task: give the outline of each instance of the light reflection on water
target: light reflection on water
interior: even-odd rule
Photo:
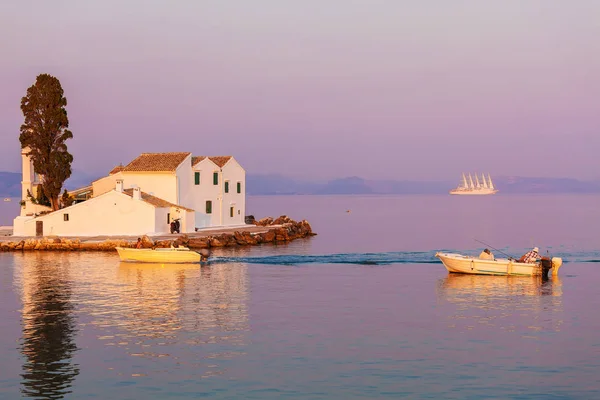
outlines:
[[[488,328],[505,330],[509,332],[536,331],[559,331],[563,322],[562,291],[562,282],[560,276],[552,276],[547,279],[543,279],[539,276],[527,277],[468,275],[450,273],[438,281],[437,294],[440,301],[455,305],[454,312],[447,316],[449,328],[466,329],[476,329]]]
[[[22,339],[21,352],[24,356],[21,395],[31,397],[60,398],[71,392],[71,387],[80,372],[77,356],[87,358],[86,352],[105,354],[95,361],[96,374],[126,382],[133,377],[163,378],[171,374],[180,379],[199,379],[225,373],[222,360],[231,360],[242,355],[248,329],[248,283],[246,267],[237,263],[200,268],[196,265],[119,263],[115,255],[97,254],[36,253],[14,255],[15,271],[13,284],[22,301]]]
[[[0,349],[12,360],[12,350],[20,354],[18,365],[0,365],[0,396],[50,398],[98,396],[102,398],[163,398],[170,396],[237,398],[367,398],[407,396],[411,398],[476,398],[484,392],[503,398],[515,398],[521,393],[553,393],[556,397],[591,398],[598,394],[597,361],[592,350],[600,344],[592,333],[599,319],[587,313],[599,304],[593,280],[572,278],[578,274],[592,278],[595,265],[570,263],[567,276],[542,281],[540,277],[503,277],[448,274],[441,264],[395,264],[379,266],[328,264],[311,264],[290,266],[225,263],[212,266],[120,263],[114,254],[76,253],[0,253],[1,275],[13,278],[0,281],[0,299],[9,291],[17,294],[21,305],[13,308],[0,301],[0,317],[13,321],[19,314],[22,328],[17,334],[0,336]],[[267,247],[259,251],[219,251],[225,257],[277,254],[280,249]],[[573,305],[574,286],[585,299],[585,308]],[[10,349],[17,338],[18,348]]]

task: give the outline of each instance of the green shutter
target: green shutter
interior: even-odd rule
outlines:
[[[211,214],[212,212],[212,201],[206,201],[206,214]]]
[[[195,185],[199,185],[200,183],[200,172],[195,172]]]
[[[225,183],[224,189],[225,193],[229,193],[229,183],[227,180]]]
[[[237,193],[241,193],[241,182],[237,182]]]
[[[214,172],[213,175],[213,183],[214,185],[218,185],[218,172]]]

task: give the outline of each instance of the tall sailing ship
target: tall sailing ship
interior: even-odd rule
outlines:
[[[461,181],[458,187],[454,189],[449,192],[450,194],[459,195],[489,195],[497,193],[498,191],[494,186],[491,178],[489,174],[486,180],[485,174],[481,173],[481,181],[479,180],[479,176],[475,173],[475,182],[469,172],[468,176],[468,180],[463,172]]]

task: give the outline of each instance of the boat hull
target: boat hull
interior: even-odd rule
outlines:
[[[119,255],[121,261],[127,262],[150,263],[166,263],[170,264],[179,263],[200,263],[201,259],[201,255],[198,253],[185,248],[174,248],[142,249],[127,248],[117,247],[116,249]]]
[[[486,189],[483,189],[479,190],[453,190],[449,192],[452,195],[490,195],[495,194],[499,191],[497,190]]]
[[[521,263],[514,260],[505,259],[487,260],[474,257],[451,253],[438,253],[435,254],[441,261],[448,271],[454,273],[470,274],[489,275],[514,275],[523,276],[542,275],[543,271],[542,267],[540,263]],[[557,275],[559,269],[562,264],[562,259],[556,257],[552,259],[552,274]]]

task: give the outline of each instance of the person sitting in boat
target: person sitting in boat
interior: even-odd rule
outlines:
[[[137,242],[135,246],[136,249],[141,249],[142,247],[142,241],[140,237],[139,239],[138,237]]]
[[[534,247],[533,249],[522,256],[518,261],[524,263],[535,263],[538,259],[542,259],[543,258],[539,253],[539,249],[538,247]]]
[[[494,260],[494,256],[493,254],[490,250],[486,248],[480,253],[479,258],[481,259],[490,260]]]

